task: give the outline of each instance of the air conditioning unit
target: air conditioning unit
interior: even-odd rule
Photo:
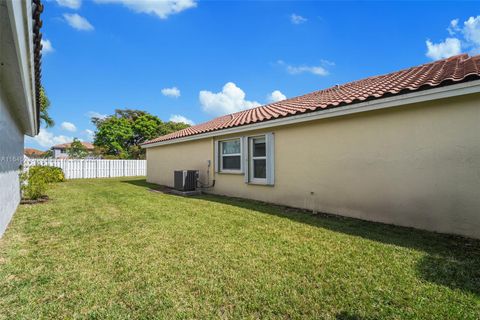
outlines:
[[[198,170],[178,170],[174,171],[174,187],[176,190],[183,191],[195,191],[197,186],[197,182],[199,174]]]

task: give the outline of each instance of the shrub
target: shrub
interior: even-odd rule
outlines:
[[[52,183],[65,181],[64,173],[61,169],[56,167],[40,166],[31,166],[29,170],[20,174],[20,178],[22,194],[22,197],[26,199],[36,200],[41,197],[46,195],[47,184]]]
[[[39,179],[41,179],[48,183],[64,182],[65,181],[65,177],[62,169],[57,167],[45,166],[34,166],[30,167],[29,172],[30,176],[37,177],[38,175]]]
[[[30,175],[29,171],[20,174],[20,179],[22,195],[22,198],[27,199],[36,200],[45,195],[47,183],[42,179],[40,179],[38,175],[34,178]]]

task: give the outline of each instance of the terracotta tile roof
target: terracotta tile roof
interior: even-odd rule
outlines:
[[[63,143],[65,144],[60,144],[52,146],[52,149],[63,149],[70,148],[71,144],[72,143]],[[94,145],[92,143],[88,142],[81,142],[84,147],[89,150],[93,150],[94,149]]]
[[[31,148],[25,148],[24,150],[24,154],[28,156],[41,156],[46,152],[37,149]]]
[[[369,100],[376,99],[457,83],[461,81],[480,79],[480,55],[470,57],[466,54],[461,54],[453,57],[383,75],[371,77],[318,91],[297,97],[219,117],[207,122],[184,129],[147,141],[144,145],[152,143],[170,140],[235,127],[286,117],[319,110],[344,106]]]

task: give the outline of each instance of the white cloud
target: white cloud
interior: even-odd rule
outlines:
[[[320,60],[322,65],[325,66],[335,66],[335,62],[334,62],[328,60],[322,59]]]
[[[448,38],[443,42],[437,43],[433,43],[429,40],[426,41],[427,49],[426,56],[434,60],[442,59],[447,58],[451,56],[457,55],[461,53],[461,43],[459,39],[455,38]]]
[[[181,115],[171,115],[169,121],[180,123],[185,123],[190,125],[194,125],[195,124],[192,120],[185,117]]]
[[[195,8],[197,4],[195,0],[95,0],[95,2],[101,4],[106,3],[121,4],[137,13],[145,13],[155,15],[161,19],[167,19],[170,15],[179,13],[183,11],[191,8]]]
[[[291,74],[311,73],[312,74],[321,76],[325,76],[329,74],[327,70],[324,68],[320,66],[307,66],[303,65],[301,66],[287,66],[287,72]]]
[[[75,13],[73,14],[64,13],[63,16],[69,25],[75,29],[83,31],[90,31],[94,30],[94,28],[87,19]]]
[[[71,132],[75,132],[77,129],[75,125],[73,123],[69,122],[62,122],[61,127],[61,129]]]
[[[451,20],[450,25],[447,29],[447,30],[451,36],[455,35],[458,32],[462,30],[458,27],[458,25],[459,19],[453,19],[455,20]]]
[[[32,138],[27,136],[27,140],[31,142],[35,142],[39,144],[41,147],[48,148],[52,147],[54,145],[65,143],[67,143],[73,141],[73,137],[70,137],[62,135],[55,135],[46,129],[42,128],[40,130],[38,135]]]
[[[429,40],[426,41],[427,51],[426,56],[434,60],[446,58],[462,53],[462,49],[470,51],[471,54],[476,54],[480,53],[480,15],[475,17],[471,16],[465,21],[464,21],[462,26],[459,19],[452,19],[447,30],[451,37],[447,38],[443,42],[435,43]]]
[[[463,33],[466,40],[468,42],[472,45],[476,47],[477,51],[480,47],[480,16],[476,16],[478,17],[471,17],[467,20],[464,22]]]
[[[329,75],[329,71],[324,67],[327,66],[333,66],[336,64],[333,62],[331,62],[327,60],[321,60],[321,65],[315,66],[302,65],[296,66],[290,65],[286,63],[282,60],[278,60],[276,64],[283,66],[288,73],[293,75],[305,73],[309,73],[320,76],[325,76]]]
[[[95,111],[90,111],[86,113],[86,116],[90,118],[96,118],[103,119],[107,117],[107,115],[106,114],[102,114]]]
[[[293,13],[290,17],[291,22],[294,24],[300,24],[305,23],[308,19],[305,18],[300,15],[294,14]]]
[[[162,94],[169,97],[173,97],[177,98],[180,97],[181,94],[179,89],[177,87],[173,87],[171,88],[164,88],[161,90]]]
[[[57,4],[61,6],[70,8],[71,9],[79,9],[82,3],[82,0],[56,0]]]
[[[43,55],[50,53],[54,51],[54,49],[52,45],[50,40],[46,39],[42,39],[41,41],[42,49],[42,54],[45,54]]]
[[[215,93],[203,90],[199,94],[199,99],[204,111],[214,115],[222,115],[236,112],[255,107],[260,106],[259,102],[245,100],[245,92],[234,83],[232,82],[227,82],[223,87],[221,92]]]
[[[270,94],[268,95],[267,100],[270,102],[276,102],[281,101],[287,99],[287,98],[281,91],[277,90],[275,90]]]

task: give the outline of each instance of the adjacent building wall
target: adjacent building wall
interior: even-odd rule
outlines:
[[[65,149],[58,149],[54,148],[53,151],[53,158],[57,158],[66,157],[67,155],[67,153],[66,152],[62,153]]]
[[[0,238],[4,232],[20,201],[19,179],[18,172],[19,167],[23,160],[23,150],[24,138],[23,134],[20,130],[17,122],[8,110],[6,101],[0,87],[0,165]]]
[[[480,238],[480,94],[369,112],[282,127],[274,128],[270,131],[275,133],[275,186],[262,186],[245,184],[243,175],[215,174],[216,184],[213,193],[254,199],[296,207],[354,217],[362,219]],[[206,160],[213,159],[213,147],[212,138],[199,141],[169,145],[147,149],[147,175],[149,181],[172,186],[174,168],[205,170]]]

